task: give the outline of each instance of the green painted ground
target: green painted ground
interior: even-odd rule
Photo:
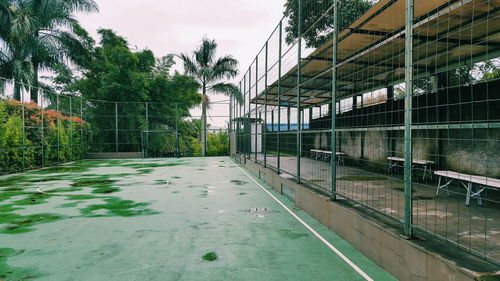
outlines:
[[[184,159],[82,161],[60,167],[0,178],[0,280],[206,280],[365,280],[254,183],[227,158],[188,158]],[[288,200],[273,192],[282,201],[375,280],[395,280],[331,232],[303,212],[294,208]]]

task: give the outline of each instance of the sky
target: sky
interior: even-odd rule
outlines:
[[[85,14],[78,14],[77,18],[93,37],[97,39],[97,28],[110,28],[126,38],[132,47],[141,50],[146,48],[151,50],[159,57],[172,53],[190,52],[195,49],[204,36],[216,40],[218,44],[218,56],[229,54],[235,57],[240,63],[240,75],[233,82],[238,82],[281,18],[283,13],[284,0],[181,0],[122,0],[118,1],[104,0],[95,0],[99,6],[99,13]],[[210,117],[228,115],[228,105],[213,105],[209,113]],[[219,118],[213,117],[208,122],[214,126],[224,126],[226,118]],[[225,100],[227,98],[212,96],[211,101]],[[183,66],[179,63],[173,68],[182,72]],[[200,115],[199,110],[193,110],[192,116]]]

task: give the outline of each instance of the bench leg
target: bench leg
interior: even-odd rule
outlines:
[[[441,184],[441,178],[443,177],[439,176],[439,177],[436,193],[436,198],[439,194],[440,188],[441,187],[440,182]]]
[[[467,185],[467,191],[466,204],[464,204],[468,207],[470,206],[470,202],[472,189],[472,184],[470,181]]]
[[[483,205],[482,199],[480,194],[483,190],[482,191],[480,186],[479,185],[476,189],[476,191],[478,198],[477,197],[478,201],[478,205],[482,207]]]

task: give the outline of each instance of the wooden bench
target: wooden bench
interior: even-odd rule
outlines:
[[[482,207],[482,202],[481,193],[487,189],[500,189],[500,179],[486,177],[460,173],[452,171],[436,171],[433,173],[440,177],[439,178],[438,184],[436,192],[436,196],[438,196],[441,189],[445,188],[447,189],[447,193],[449,196],[448,186],[455,180],[459,182],[466,188],[467,192],[466,202],[466,206],[469,206],[471,198],[478,198],[478,205]],[[443,186],[441,183],[442,178],[448,180]]]
[[[425,180],[427,173],[431,179],[432,177],[432,167],[431,167],[434,163],[434,161],[413,159],[412,162],[412,167],[414,167],[418,165],[422,167],[424,172],[423,173],[423,179]],[[386,157],[389,161],[389,166],[388,171],[390,172],[393,168],[398,167],[404,167],[405,160],[404,158],[396,157]]]

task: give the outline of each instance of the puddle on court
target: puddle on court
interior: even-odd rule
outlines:
[[[230,182],[237,185],[244,185],[248,183],[249,182],[238,180],[231,180]]]
[[[155,180],[155,184],[158,185],[170,185],[171,183],[170,181],[166,180]]]
[[[287,229],[279,229],[278,232],[281,236],[294,240],[304,237],[307,237],[308,235],[309,234],[301,233],[297,233]]]
[[[281,213],[278,211],[272,210],[266,207],[261,207],[263,208],[251,208],[247,210],[241,210],[241,212],[244,212],[249,213],[256,217],[263,218],[264,218],[266,214],[277,213]]]

